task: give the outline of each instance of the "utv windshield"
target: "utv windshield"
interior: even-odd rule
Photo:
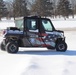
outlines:
[[[52,23],[48,20],[42,20],[42,24],[46,32],[47,31],[53,31],[53,27]]]
[[[19,18],[15,20],[15,26],[21,30],[23,31],[23,18]]]

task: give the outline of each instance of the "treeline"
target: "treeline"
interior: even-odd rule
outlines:
[[[49,17],[47,16],[53,17],[53,18],[58,16],[61,17],[61,16],[65,18],[66,19],[67,17],[68,19],[70,15],[74,18],[75,13],[76,15],[76,1],[74,0],[16,0],[3,2],[5,1],[1,0],[0,1],[0,20],[2,16],[3,17],[8,17],[6,18],[15,17],[13,18],[18,17],[32,15],[39,15],[37,16]]]

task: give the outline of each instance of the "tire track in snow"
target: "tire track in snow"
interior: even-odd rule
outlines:
[[[67,57],[66,56],[65,62],[65,66],[63,72],[63,74],[61,75],[76,75],[76,59],[75,61],[76,57],[75,56],[71,57],[71,56]]]
[[[58,55],[60,56],[56,55],[58,56],[54,55],[50,55],[52,56],[34,56],[31,62],[30,63],[30,64],[27,70],[22,73],[22,75],[62,75],[63,73],[64,68],[65,64],[65,60],[63,56],[61,55],[62,56]]]

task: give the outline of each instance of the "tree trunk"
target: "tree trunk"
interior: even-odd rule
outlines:
[[[1,20],[1,15],[0,17],[0,22]]]

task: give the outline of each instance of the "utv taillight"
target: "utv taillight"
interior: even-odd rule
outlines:
[[[3,34],[7,33],[6,32],[6,30],[3,30]]]

